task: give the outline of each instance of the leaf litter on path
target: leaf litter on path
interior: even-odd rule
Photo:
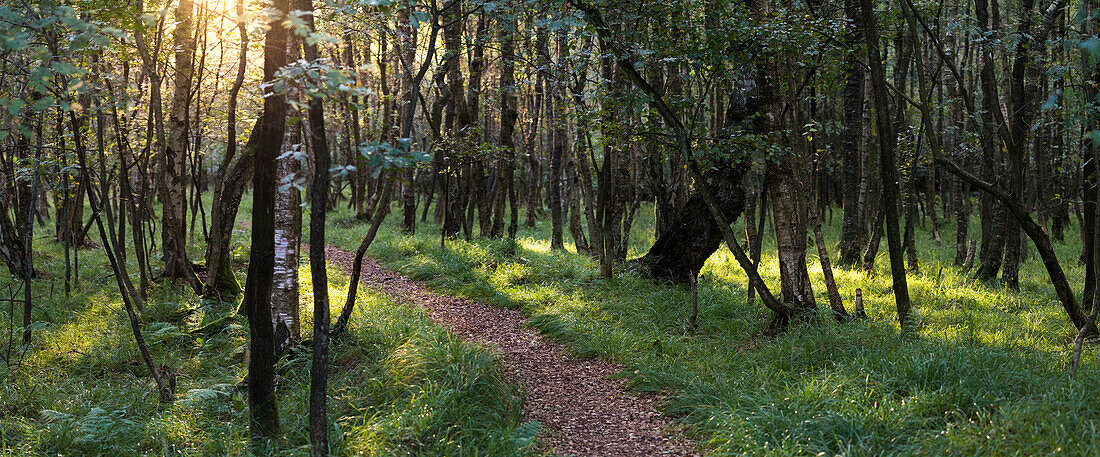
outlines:
[[[378,289],[384,294],[427,309],[430,317],[466,340],[495,347],[499,351],[503,367],[512,381],[520,385],[524,396],[523,421],[536,421],[543,427],[539,437],[543,450],[556,455],[577,457],[630,456],[695,456],[699,454],[691,442],[682,436],[672,423],[656,411],[656,400],[652,394],[627,393],[624,379],[613,376],[622,371],[623,365],[596,359],[584,360],[571,357],[566,347],[541,335],[534,329],[524,326],[525,317],[519,310],[499,308],[480,302],[433,293],[422,283],[386,269],[373,258],[364,258],[360,282]],[[350,273],[355,254],[332,246],[326,246],[327,259]]]

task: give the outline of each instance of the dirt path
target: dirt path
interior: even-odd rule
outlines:
[[[536,330],[523,326],[525,318],[520,311],[499,308],[478,302],[432,293],[421,283],[385,269],[375,259],[365,258],[360,282],[379,289],[386,295],[425,307],[433,320],[451,329],[462,338],[495,347],[500,351],[503,366],[512,380],[521,386],[524,397],[524,420],[537,420],[543,427],[540,438],[546,451],[563,456],[697,456],[694,446],[677,432],[670,422],[656,412],[652,396],[626,393],[623,380],[608,378],[622,370],[623,366],[599,360],[580,360],[570,357],[565,347],[541,336]],[[329,260],[350,272],[355,254],[328,245],[326,251]]]

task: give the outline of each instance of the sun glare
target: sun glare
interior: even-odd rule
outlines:
[[[222,16],[227,19],[234,20],[239,16],[238,11],[238,0],[202,0],[199,4],[200,9],[204,9],[212,14]]]

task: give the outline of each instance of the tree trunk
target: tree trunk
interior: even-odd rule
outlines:
[[[565,127],[566,119],[563,112],[562,91],[561,82],[549,83],[550,99],[548,105],[550,116],[548,120],[552,135],[552,142],[550,150],[549,201],[552,228],[551,233],[551,250],[564,250],[563,219],[562,210],[563,206],[562,191],[562,164],[566,131]],[[563,32],[558,32],[557,39],[558,66],[563,66],[567,57],[566,38]]]
[[[89,192],[88,197],[94,220],[98,228],[101,240],[118,287],[136,344],[144,362],[155,381],[160,402],[171,402],[174,398],[174,382],[164,376],[152,359],[141,330],[142,324],[135,310],[135,302],[138,309],[143,308],[140,298],[130,293],[134,288],[128,283],[129,279],[125,264],[120,263],[115,255],[117,246],[111,246],[115,236],[111,232],[113,226],[109,221],[105,224],[101,217],[101,209],[110,215],[110,206],[98,199],[94,192]],[[81,135],[82,123],[74,112],[70,112],[69,117],[72,128],[74,143],[83,181],[88,187],[92,184],[84,141]]]
[[[241,41],[241,47],[238,54],[237,70],[234,81],[230,89],[227,112],[226,151],[221,163],[215,174],[215,191],[212,199],[210,229],[207,238],[206,264],[207,276],[203,296],[208,299],[220,299],[238,296],[242,290],[229,262],[229,247],[232,236],[232,231],[244,189],[251,177],[252,167],[251,149],[232,166],[237,150],[237,104],[239,91],[243,85],[247,62],[248,45],[249,41],[245,23],[241,22],[237,25]],[[236,6],[237,15],[244,15],[244,0],[238,0]],[[140,234],[135,230],[135,242]]]
[[[805,209],[800,202],[804,202],[802,187],[792,158],[770,163],[767,169],[774,227],[777,245],[781,285],[780,300],[804,308],[814,308],[816,304],[806,264],[807,236]]]
[[[413,75],[412,66],[416,57],[417,39],[417,29],[411,26],[411,17],[409,9],[402,9],[398,15],[397,34],[399,38],[399,58],[403,64],[402,97],[400,108],[400,134],[398,140],[411,137],[413,119],[418,99],[420,80],[423,76],[423,72]],[[410,169],[406,172],[401,195],[403,212],[402,231],[407,234],[413,234],[416,230],[416,213],[417,201],[415,191],[416,175],[415,170]],[[433,47],[435,36],[433,27],[432,43]]]
[[[488,17],[482,12],[478,17],[472,57],[469,64],[470,72],[470,79],[467,92],[467,108],[469,112],[471,126],[480,127],[480,109],[483,81],[485,42],[487,37]],[[479,235],[483,237],[490,237],[492,233],[492,208],[488,193],[488,179],[486,172],[488,161],[487,157],[479,156],[474,159],[472,166],[471,186],[473,190],[471,195],[477,211]],[[489,135],[478,132],[482,136],[477,141],[485,141]]]
[[[982,121],[984,125],[983,134],[989,138],[985,144],[981,167],[981,178],[986,181],[993,181],[998,172],[999,148],[993,138],[996,131],[1003,122],[994,64],[989,43],[983,43],[979,48],[981,67],[979,74],[983,97]],[[982,202],[982,237],[979,256],[979,267],[975,276],[983,280],[993,279],[1000,271],[1003,260],[1007,231],[1008,217],[1002,205],[997,204],[992,197],[984,194]],[[975,0],[975,11],[979,26],[991,41],[997,39],[995,29],[999,21],[990,22],[988,4],[988,0]]]
[[[586,160],[583,158],[577,159],[578,150],[574,149],[567,161],[565,168],[565,178],[569,183],[567,194],[569,229],[578,253],[586,255],[592,255],[592,248],[588,241],[584,228],[581,221],[583,211],[581,200],[582,192],[581,188],[582,184],[581,178],[577,169],[578,160]],[[581,148],[582,141],[573,141],[574,148]]]
[[[462,3],[460,0],[451,0],[442,7],[449,12],[443,16],[448,25],[444,27],[443,34],[445,51],[443,55],[443,65],[439,71],[445,71],[447,86],[447,111],[454,114],[448,115],[447,130],[454,136],[453,140],[455,145],[463,145],[468,135],[466,131],[470,121],[469,113],[466,106],[465,85],[460,63],[462,53],[460,47],[465,24],[460,11]],[[442,179],[444,192],[441,196],[441,202],[445,198],[445,213],[443,232],[444,236],[457,236],[463,226],[466,192],[462,192],[458,185],[462,180],[466,166],[465,159],[457,154],[458,151],[447,151],[444,160],[449,172],[436,176]]]
[[[966,186],[961,179],[954,177],[951,180],[953,184],[952,198],[954,199],[956,224],[956,250],[955,263],[958,267],[964,264],[968,252],[968,241],[969,219],[970,208],[969,201],[969,192]]]
[[[745,216],[746,249],[749,251],[750,260],[753,258],[752,254],[757,251],[758,245],[762,238],[758,232],[755,221],[755,216],[759,192],[757,188],[757,173],[750,168],[749,172],[745,176],[743,185],[746,189],[745,206],[744,212]],[[746,303],[750,306],[754,304],[756,292],[753,284],[750,282],[746,288]]]
[[[331,156],[326,134],[323,98],[311,98],[308,105],[308,133],[313,149],[313,173],[310,188],[310,239],[309,258],[314,301],[313,314],[313,350],[310,374],[309,426],[312,457],[327,457],[329,453],[327,421],[328,347],[330,314],[326,256],[326,211],[328,206],[327,197],[330,184],[329,170],[331,165]],[[315,33],[313,0],[299,0],[300,9],[308,13],[303,17],[311,33]],[[317,44],[306,39],[303,53],[307,62],[316,62],[320,57]],[[389,205],[388,199],[381,204]],[[301,216],[299,211],[299,225]]]
[[[673,224],[651,247],[646,255],[636,261],[645,267],[650,277],[686,285],[690,279],[696,277],[708,258],[719,248],[723,238],[721,229],[708,208],[701,195],[692,195]],[[723,214],[733,222],[739,217],[745,206],[745,193],[741,182],[749,167],[746,162],[722,164],[711,171],[705,178],[711,183],[715,198]]]
[[[860,182],[862,174],[862,158],[863,114],[864,74],[862,63],[858,61],[857,51],[852,51],[848,57],[846,82],[842,93],[843,103],[843,129],[841,136],[843,178],[843,214],[838,263],[842,265],[854,265],[859,262],[860,248],[860,240],[864,237],[865,229],[863,214],[864,209],[860,203]],[[855,48],[858,43],[861,27],[857,0],[844,0],[845,17],[848,22],[849,44]]]
[[[344,331],[353,311],[361,274],[362,262],[367,250],[373,242],[380,226],[388,214],[396,176],[381,176],[385,181],[383,191],[377,205],[373,210],[372,221],[367,233],[362,240],[356,252],[349,280],[349,287],[344,306],[331,332],[331,337],[335,338]],[[313,243],[310,248],[313,256]]]
[[[273,325],[277,329],[279,325],[286,325],[289,340],[300,341],[299,296],[299,280],[298,269],[300,256],[299,252],[302,232],[301,194],[297,185],[291,185],[287,182],[298,179],[301,172],[301,167],[296,149],[301,147],[301,122],[287,126],[283,139],[282,151],[277,160],[276,182],[279,188],[275,195],[275,251],[273,280],[275,285],[272,296]],[[290,341],[276,341],[276,348],[285,347]],[[293,52],[290,56],[294,61],[297,53]]]
[[[1100,207],[1100,167],[1094,159],[1096,144],[1089,138],[1084,138],[1080,148],[1080,159],[1083,164],[1081,182],[1082,210],[1076,211],[1080,220],[1082,249],[1081,259],[1085,265],[1085,274],[1081,306],[1085,309],[1094,309],[1098,304],[1093,301],[1097,291],[1097,266],[1095,262],[1095,255],[1097,232],[1097,214]],[[1084,128],[1090,130],[1097,128],[1098,114],[1095,110],[1088,110]],[[1095,85],[1089,84],[1084,88],[1085,100],[1095,100],[1099,93]],[[1092,65],[1089,69],[1093,78],[1100,76],[1100,65]],[[1097,6],[1096,0],[1089,0],[1088,11],[1093,12]],[[1091,25],[1089,30],[1095,33],[1096,29],[1095,25]]]
[[[622,224],[622,215],[625,208],[624,190],[626,186],[628,163],[625,159],[622,148],[625,143],[616,126],[624,120],[616,104],[625,96],[626,82],[616,69],[616,63],[608,58],[604,59],[602,71],[608,88],[608,99],[605,103],[603,124],[605,141],[603,155],[603,164],[598,170],[596,205],[596,216],[599,228],[600,244],[599,259],[601,276],[611,279],[620,241]]]
[[[8,216],[7,210],[0,213],[0,254],[12,276],[19,277],[25,277],[27,272],[30,268],[29,258],[27,260],[25,249],[25,243],[17,227]],[[15,206],[17,214],[20,210],[21,206]]]
[[[1034,99],[1038,89],[1032,84],[1027,84],[1033,70],[1031,59],[1032,19],[1034,0],[1021,0],[1019,4],[1019,22],[1017,32],[1019,39],[1016,45],[1015,54],[1010,76],[1009,105],[1010,120],[1005,148],[1008,168],[1009,197],[1020,201],[1024,200],[1026,173],[1029,157],[1029,138],[1035,111]],[[1006,232],[1006,247],[1005,260],[1002,273],[1002,281],[1009,289],[1019,290],[1019,270],[1024,248],[1022,244],[1020,224],[1013,219],[1008,221]]]
[[[885,79],[885,72],[879,59],[879,35],[872,0],[860,0],[861,12],[866,29],[865,37],[870,63],[872,90],[874,95],[877,126],[881,140],[880,149],[880,166],[884,214],[889,250],[894,295],[896,303],[899,321],[902,325],[906,324],[910,304],[902,255],[902,248],[898,225],[897,205],[898,199],[897,179],[894,154],[895,144],[892,127],[889,118],[889,102]]]
[[[498,238],[504,235],[504,225],[505,205],[509,198],[514,192],[514,165],[515,161],[514,140],[514,130],[517,114],[514,83],[515,36],[514,38],[515,21],[514,17],[509,16],[508,23],[503,27],[501,41],[501,59],[499,85],[501,94],[500,101],[500,122],[499,143],[503,152],[497,163],[497,180],[494,186],[494,199],[493,222],[491,232],[492,236]]]
[[[527,158],[528,172],[526,190],[526,200],[525,227],[534,227],[541,206],[538,196],[538,191],[541,179],[541,169],[538,157],[539,124],[543,108],[543,102],[546,84],[546,78],[543,71],[539,71],[536,76],[534,91],[533,105],[530,111],[527,134],[524,143],[524,147]],[[546,28],[540,27],[537,32],[535,48],[539,54],[540,65],[546,65],[549,60],[543,57],[546,52],[548,38]]]
[[[189,259],[185,234],[185,172],[190,121],[190,105],[195,44],[192,32],[193,0],[181,0],[175,11],[176,26],[173,37],[175,52],[175,66],[174,89],[169,117],[169,137],[159,162],[160,172],[159,198],[162,204],[162,250],[165,266],[163,276],[170,278],[183,278],[192,282],[197,291],[201,291],[201,285],[197,281]]]
[[[263,439],[275,439],[279,434],[280,427],[274,388],[274,338],[270,307],[273,282],[275,245],[274,240],[276,173],[275,164],[283,139],[287,109],[285,98],[267,85],[261,117],[253,134],[258,136],[254,154],[252,230],[250,257],[243,302],[248,315],[250,334],[250,356],[248,364],[248,381],[251,434],[257,451],[263,446]],[[282,25],[282,16],[288,9],[288,0],[276,0],[273,7],[280,13],[271,22],[265,38],[264,55],[264,81],[272,81],[277,71],[287,64],[287,28]]]
[[[819,259],[826,285],[830,307],[838,318],[844,318],[848,316],[834,278],[831,262],[817,209],[814,205],[808,205],[807,211],[810,225],[813,231],[815,243],[818,251]]]
[[[243,195],[253,173],[255,143],[259,140],[255,135],[261,130],[258,123],[253,129],[253,134],[244,148],[244,152],[236,163],[229,169],[220,185],[220,190],[215,193],[212,208],[211,226],[206,255],[207,279],[204,292],[205,298],[226,301],[240,295],[242,288],[236,277],[230,256],[232,235],[236,217]]]

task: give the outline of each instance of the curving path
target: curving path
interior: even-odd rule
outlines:
[[[576,457],[633,456],[698,456],[694,446],[666,419],[655,410],[655,399],[650,395],[626,393],[623,380],[609,378],[623,369],[621,365],[599,360],[581,360],[571,357],[565,347],[542,336],[536,330],[524,326],[525,317],[517,310],[499,308],[479,302],[436,294],[428,290],[424,284],[384,268],[374,258],[364,258],[361,283],[377,288],[386,295],[426,308],[433,320],[447,327],[464,339],[495,347],[500,351],[502,364],[512,380],[520,385],[524,396],[524,420],[536,420],[543,426],[539,438],[545,451],[552,454]],[[332,246],[326,246],[327,259],[350,273],[355,254]]]

